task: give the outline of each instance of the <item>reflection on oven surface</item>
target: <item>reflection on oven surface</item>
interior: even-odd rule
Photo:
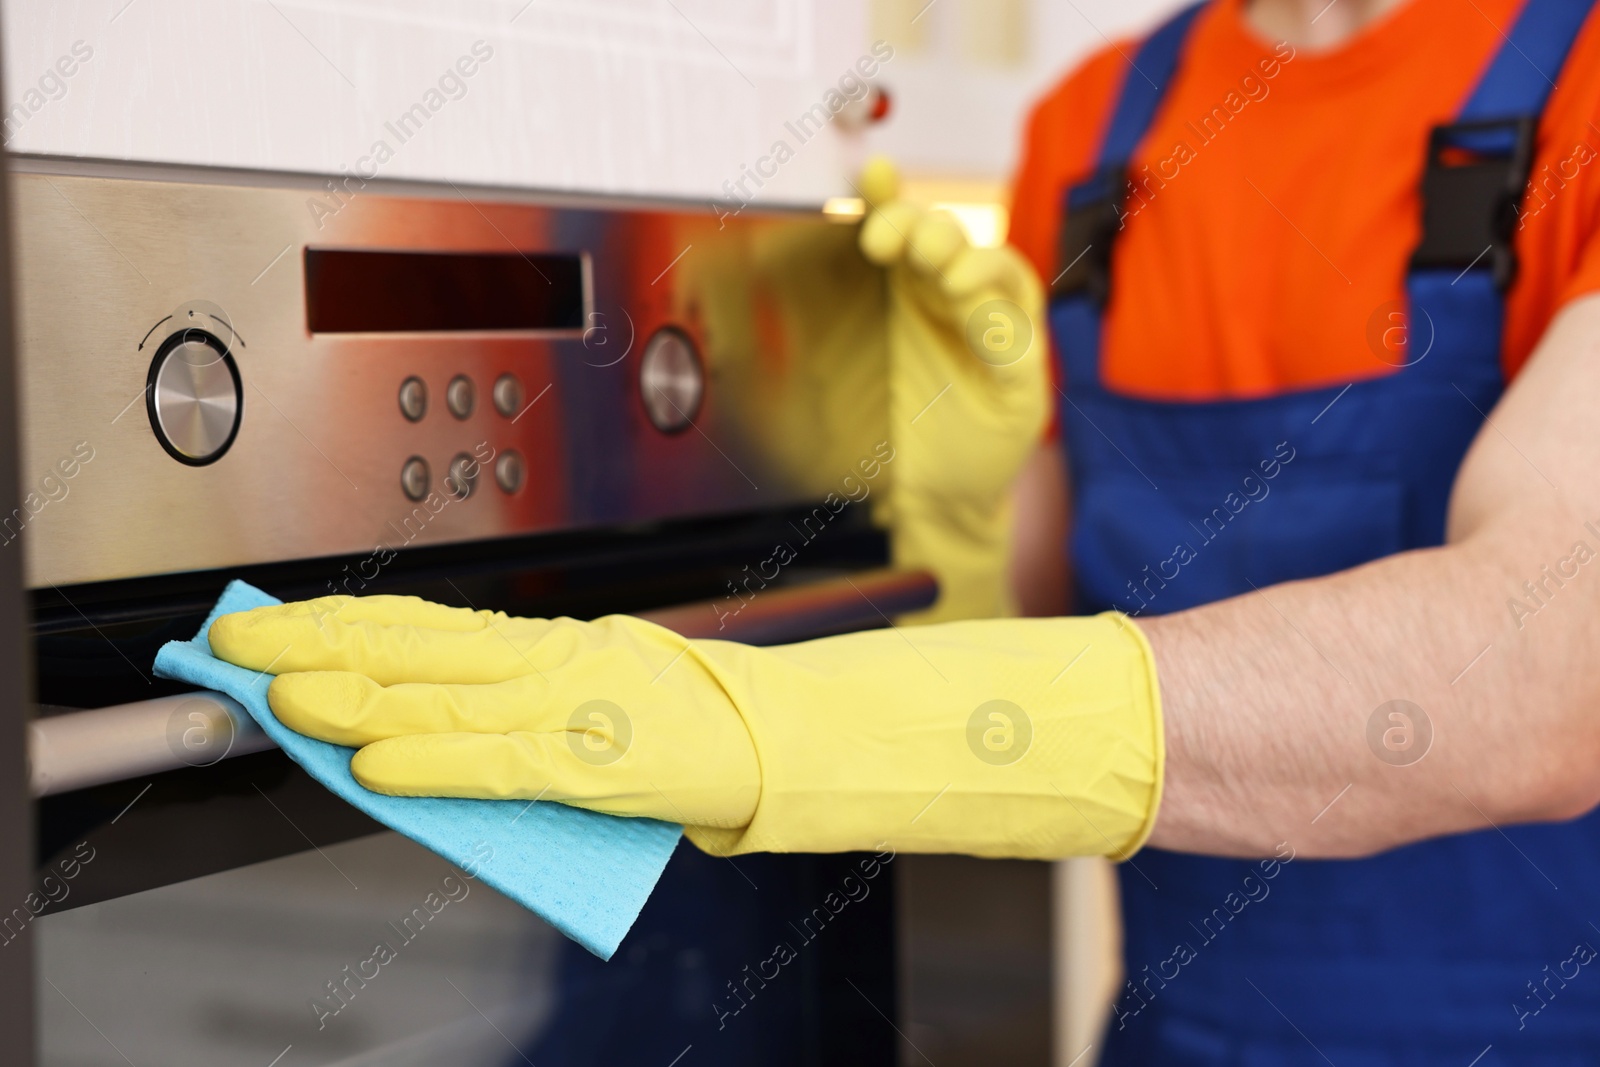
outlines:
[[[494,1026],[511,1036],[535,1033],[549,1017],[560,934],[486,886],[466,879],[430,851],[395,833],[384,833],[40,918],[38,928],[41,973],[58,989],[40,1000],[45,1065],[160,1063],[172,1067],[267,1062],[291,1045],[283,1064],[502,1064],[509,1052]],[[375,962],[378,945],[388,946],[387,962]]]
[[[254,1065],[356,1067],[667,1064],[692,1047],[698,1064],[888,1063],[893,1059],[892,1035],[865,1001],[892,1004],[892,862],[881,866],[864,893],[824,923],[804,919],[861,859],[856,857],[748,856],[733,864],[682,846],[618,957],[602,964],[520,907],[399,834],[380,834],[42,917],[37,921],[43,1065],[50,1067]],[[779,941],[796,950],[774,978],[768,964]]]

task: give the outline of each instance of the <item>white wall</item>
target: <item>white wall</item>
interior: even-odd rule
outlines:
[[[925,0],[873,0],[872,29],[907,41],[884,78],[897,95],[895,119],[874,135],[875,143],[911,170],[983,178],[1009,176],[1014,165],[1022,122],[1031,103],[1091,52],[1145,32],[1183,0],[938,0],[924,9]]]
[[[844,179],[873,147],[889,151],[915,171],[994,177],[1009,172],[1020,115],[1029,100],[1085,52],[1149,22],[1173,0],[799,0],[105,0],[95,3],[2,0],[8,147],[21,152],[331,173],[356,165],[382,139],[394,153],[381,174],[478,184],[708,198],[783,138],[797,151],[760,195],[771,201],[811,202],[850,191]],[[896,51],[879,76],[896,98],[892,120],[863,137],[833,130],[800,146],[784,126],[821,98],[875,38],[888,38]],[[493,50],[455,100],[441,96],[421,131],[403,144],[384,128],[428,93],[479,40]]]

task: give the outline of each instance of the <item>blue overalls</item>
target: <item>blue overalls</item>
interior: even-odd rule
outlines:
[[[1549,89],[1593,0],[1530,0],[1452,125],[1436,128],[1427,150],[1423,236],[1406,274],[1409,334],[1395,371],[1379,378],[1259,399],[1200,403],[1156,402],[1113,393],[1100,377],[1101,318],[1128,163],[1162,101],[1198,8],[1183,11],[1143,42],[1112,113],[1093,175],[1068,190],[1050,317],[1067,396],[1061,420],[1075,499],[1071,551],[1081,611],[1170,612],[1443,541],[1449,491],[1466,448],[1502,392],[1502,295],[1513,279],[1512,207],[1527,181],[1533,135]],[[1449,1064],[1600,1064],[1600,814],[1571,823],[1488,830],[1414,845],[1359,862],[1293,859],[1264,880],[1260,863],[1146,851],[1121,868],[1127,977],[1107,1039],[1108,1064]],[[1251,502],[1252,487],[1269,478],[1270,496]]]

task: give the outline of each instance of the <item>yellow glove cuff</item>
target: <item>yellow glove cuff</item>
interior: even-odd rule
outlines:
[[[851,635],[766,651],[700,641],[692,649],[739,709],[755,744],[761,768],[761,793],[752,822],[742,829],[687,828],[692,842],[721,856],[756,851],[843,851],[881,848],[1039,859],[1094,854],[1123,859],[1142,846],[1153,827],[1160,801],[1164,754],[1160,697],[1150,645],[1130,618],[1109,612],[1092,618],[969,621]]]

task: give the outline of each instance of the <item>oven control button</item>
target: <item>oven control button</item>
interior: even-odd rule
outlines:
[[[401,486],[406,496],[413,501],[420,501],[428,494],[430,481],[430,470],[426,460],[418,456],[412,456],[403,465],[401,473]]]
[[[464,420],[470,416],[474,407],[474,388],[472,380],[464,375],[458,375],[449,382],[446,394],[447,405],[454,417]]]
[[[685,333],[675,327],[662,327],[649,339],[641,357],[639,385],[642,400],[651,423],[661,432],[674,433],[687,428],[698,413],[705,394],[704,369],[693,342]]]
[[[445,490],[458,500],[465,500],[472,494],[481,466],[478,460],[466,453],[460,453],[452,460],[444,484]]]
[[[521,454],[513,450],[508,450],[501,453],[496,461],[494,470],[496,482],[501,490],[508,494],[514,494],[521,488],[525,475],[525,467]]]
[[[501,375],[496,381],[493,388],[493,402],[496,409],[502,416],[509,418],[516,416],[521,410],[524,394],[520,380],[513,374],[507,373]]]
[[[235,362],[222,341],[206,331],[191,329],[169,336],[158,349],[148,373],[146,393],[147,411],[155,436],[166,451],[181,462],[197,467],[218,460],[230,447],[239,431],[243,405],[242,381]]]
[[[400,408],[405,418],[413,422],[419,421],[424,417],[427,407],[427,391],[425,383],[418,377],[412,376],[405,379],[401,384],[398,397]]]

